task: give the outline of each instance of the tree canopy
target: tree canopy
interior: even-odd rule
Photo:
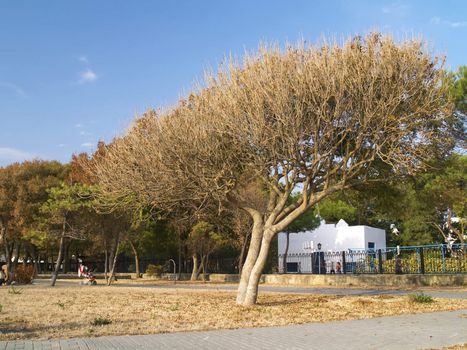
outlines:
[[[396,41],[391,37],[373,33],[363,37],[352,38],[341,46],[333,42],[325,42],[315,46],[302,43],[282,49],[274,45],[261,47],[257,53],[248,54],[241,63],[233,60],[222,66],[218,73],[208,76],[205,86],[196,90],[171,110],[161,115],[151,111],[138,118],[125,136],[114,141],[105,151],[105,156],[92,164],[91,168],[107,196],[132,199],[134,203],[148,205],[170,212],[173,208],[194,214],[232,204],[248,212],[254,222],[249,250],[242,274],[237,301],[242,304],[255,304],[260,274],[264,266],[272,238],[318,202],[341,190],[389,177],[412,174],[425,166],[427,160],[450,152],[452,148],[452,106],[441,60],[432,56],[420,40]],[[238,192],[242,184],[259,180],[267,193],[267,208],[258,208],[242,199]],[[301,197],[293,203],[288,202],[296,188],[302,188]],[[383,172],[380,163],[387,166]]]

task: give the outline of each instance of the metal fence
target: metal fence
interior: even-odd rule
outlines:
[[[367,250],[351,249],[339,252],[325,251],[317,251],[308,253],[288,254],[284,260],[284,255],[279,255],[278,264],[280,273],[329,274],[400,274],[467,273],[467,244],[448,245],[442,244],[440,245],[390,247],[383,249],[371,249]]]
[[[193,264],[191,259],[182,259],[180,267],[177,258],[171,259],[149,258],[143,257],[139,259],[139,269],[140,273],[144,273],[149,265],[161,265],[163,272],[174,272],[174,267],[173,262],[175,262],[175,267],[177,272],[187,273],[191,273]],[[237,258],[220,258],[214,257],[209,259],[207,269],[209,273],[237,273]],[[122,255],[117,257],[116,266],[116,273],[135,273],[136,271],[135,261],[133,257]],[[104,272],[105,261],[102,259],[98,259],[91,257],[84,259],[84,264],[95,272],[100,273]],[[42,262],[39,267],[40,273],[45,273],[53,271],[54,267],[54,262],[52,261],[47,264]],[[76,259],[69,259],[67,263],[67,272],[76,272],[78,268],[78,263]],[[65,271],[64,266],[66,264],[62,264],[60,271]]]

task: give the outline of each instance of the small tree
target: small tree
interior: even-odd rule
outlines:
[[[465,242],[465,227],[467,223],[467,189],[466,185],[467,179],[467,156],[455,155],[446,160],[435,165],[437,168],[424,174],[416,179],[418,205],[418,209],[422,212],[425,222],[433,226],[444,239],[447,244],[452,244],[457,241],[463,245]]]
[[[87,186],[76,184],[70,186],[63,183],[59,186],[48,189],[49,199],[41,206],[40,210],[43,215],[42,227],[49,231],[54,232],[60,237],[59,250],[57,259],[51,281],[51,286],[55,285],[59,270],[62,262],[65,243],[65,239],[83,239],[84,235],[82,228],[75,226],[76,215],[84,209],[90,208],[92,204],[91,197],[92,190]]]
[[[85,225],[88,232],[92,232],[91,238],[102,247],[104,251],[105,260],[104,267],[104,274],[107,285],[110,285],[115,278],[116,266],[118,256],[122,237],[130,232],[134,219],[132,211],[122,210],[123,206],[111,197],[102,198],[99,194],[102,192],[100,187],[96,183],[96,178],[93,172],[89,170],[90,157],[85,153],[72,156],[70,178],[74,181],[86,185],[92,192],[92,196],[93,200],[92,204],[93,208],[88,214],[89,220]],[[106,148],[104,142],[99,142],[96,151],[93,156],[94,160],[103,158],[106,153]]]
[[[193,268],[191,278],[192,281],[197,280],[201,272],[203,272],[203,280],[207,279],[206,278],[209,255],[221,246],[224,242],[224,240],[220,234],[215,231],[214,225],[204,221],[199,221],[192,229],[188,238],[187,245],[192,255],[193,263]]]
[[[33,229],[35,229],[37,218],[40,214],[40,207],[48,198],[47,188],[59,185],[65,178],[68,171],[67,167],[56,161],[48,161],[34,160],[21,163],[14,163],[4,168],[0,168],[0,241],[3,245],[5,249],[5,255],[7,262],[9,271],[14,271],[22,250],[37,262],[39,259],[35,246],[29,242],[28,237]]]
[[[467,119],[467,66],[460,66],[456,72],[450,72],[446,74],[447,83],[450,87],[449,91],[455,105],[455,110],[452,116],[455,128],[455,135],[458,142],[458,147],[465,150],[467,140],[465,136],[465,131]]]

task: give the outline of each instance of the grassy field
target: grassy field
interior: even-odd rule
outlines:
[[[61,338],[108,335],[141,334],[201,330],[270,326],[339,320],[368,318],[380,316],[449,310],[467,308],[467,300],[455,300],[437,299],[432,303],[413,303],[405,296],[334,296],[264,293],[260,294],[258,305],[253,307],[240,307],[235,305],[235,293],[222,291],[204,291],[152,288],[143,286],[133,287],[79,286],[78,282],[60,284],[54,288],[38,285],[15,287],[16,294],[10,287],[0,287],[0,301],[1,305],[0,322],[0,340]]]

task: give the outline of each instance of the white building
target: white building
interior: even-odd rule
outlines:
[[[346,251],[350,249],[354,250],[369,249],[382,249],[386,248],[386,234],[384,230],[363,225],[350,226],[342,219],[336,224],[326,224],[323,219],[319,227],[312,231],[305,231],[289,234],[289,245],[288,254],[310,253],[318,249],[317,245],[321,243],[321,251]],[[281,232],[278,236],[278,251],[280,255],[284,254],[286,245],[286,233]]]
[[[310,269],[308,259],[303,255],[318,252],[318,245],[320,245],[320,252],[326,253],[326,270],[334,270],[336,263],[341,261],[341,254],[337,252],[365,250],[372,249],[377,250],[386,248],[386,235],[385,230],[380,229],[363,225],[350,226],[342,219],[336,224],[326,224],[323,219],[319,227],[312,231],[305,231],[294,233],[289,233],[289,242],[287,263],[289,271],[303,272]],[[278,236],[278,249],[280,270],[283,270],[283,254],[285,254],[287,234],[282,232]],[[328,252],[335,252],[337,253],[333,254]]]

